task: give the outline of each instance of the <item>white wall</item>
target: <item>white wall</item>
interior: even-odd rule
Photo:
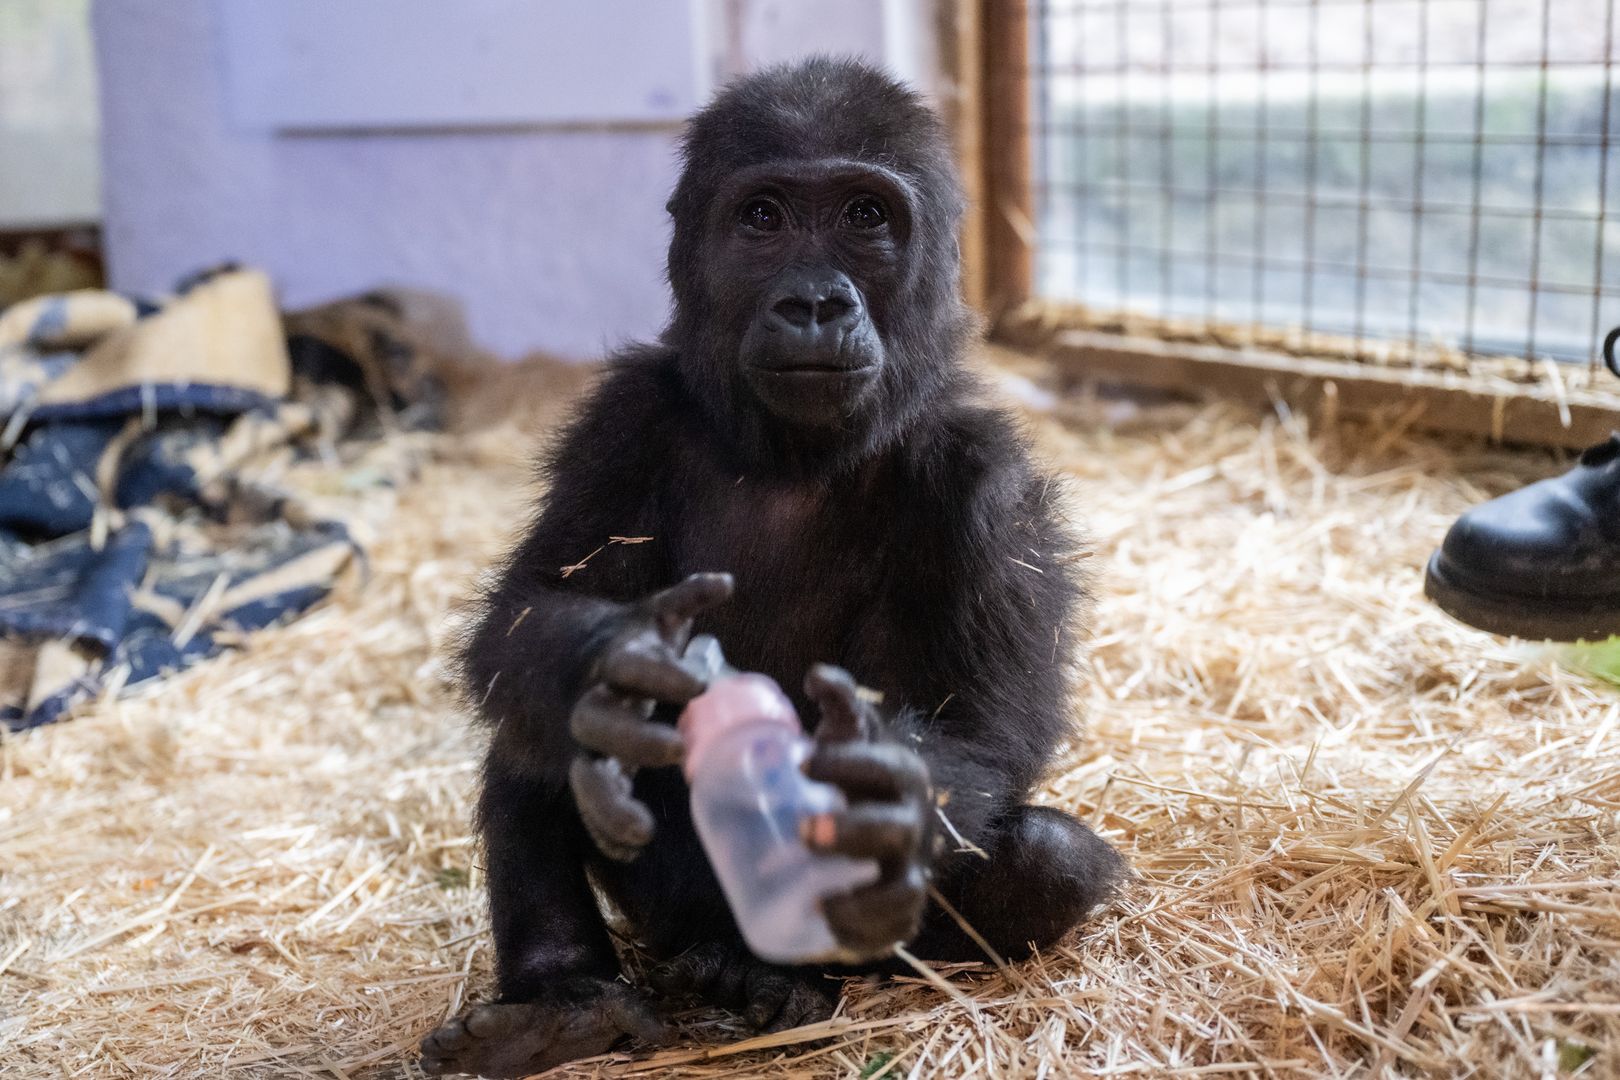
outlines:
[[[0,0],[0,227],[18,228],[80,224],[96,220],[100,215],[96,96],[85,0]]]
[[[664,201],[674,182],[678,123],[640,119],[576,124],[552,119],[370,126],[286,130],[245,123],[232,107],[232,52],[220,6],[249,0],[94,0],[93,19],[101,82],[107,249],[113,285],[126,290],[159,292],[197,266],[231,258],[264,266],[276,280],[285,304],[298,306],[387,282],[442,289],[463,299],[475,337],[507,355],[537,348],[578,359],[595,356],[616,343],[656,333],[666,317]],[[813,6],[793,0],[642,0],[647,4],[697,3],[707,69],[717,77],[817,50],[865,55],[924,82],[932,77],[928,0],[826,0]],[[620,18],[612,26],[621,48],[594,58],[607,79],[639,73],[636,50],[660,43],[635,39],[636,21]],[[390,28],[379,23],[373,52],[356,60],[355,77],[390,58]],[[536,95],[546,92],[544,73],[536,73]],[[412,3],[393,0],[404,20]]]
[[[723,0],[711,2],[710,22],[719,34],[717,68],[722,78],[817,52],[859,56],[884,65],[896,76],[932,93],[938,86],[941,74],[935,17],[942,0]]]

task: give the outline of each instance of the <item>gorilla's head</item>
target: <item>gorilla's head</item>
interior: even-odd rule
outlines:
[[[668,267],[676,308],[666,339],[680,351],[685,376],[716,421],[730,427],[747,446],[825,448],[844,458],[874,449],[900,432],[957,373],[957,359],[973,323],[959,299],[958,230],[964,203],[943,126],[917,95],[871,67],[850,61],[818,59],[748,77],[731,85],[691,121],[683,145],[684,171],[668,206],[675,222]]]

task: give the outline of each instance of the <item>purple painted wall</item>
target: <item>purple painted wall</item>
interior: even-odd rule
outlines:
[[[218,0],[95,0],[93,15],[101,88],[107,248],[115,288],[158,293],[198,266],[232,258],[263,266],[276,281],[284,303],[294,307],[388,282],[443,290],[463,300],[474,336],[504,355],[539,349],[574,358],[591,358],[617,343],[657,332],[668,307],[662,267],[668,231],[663,204],[674,181],[677,124],[659,123],[317,131],[250,130],[233,123],[228,100],[227,53]],[[919,69],[923,0],[885,0],[878,19],[869,0],[834,0],[822,6],[819,38],[806,41],[790,0],[688,0],[704,6],[715,75],[820,48],[867,55],[925,82],[932,69]],[[634,56],[604,56],[606,70],[634,63]],[[386,26],[376,47],[387,51]]]

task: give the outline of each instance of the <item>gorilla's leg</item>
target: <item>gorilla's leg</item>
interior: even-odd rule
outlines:
[[[603,1053],[625,1034],[649,1041],[660,1039],[664,1031],[653,1013],[617,975],[619,968],[599,908],[588,884],[584,862],[589,842],[566,790],[490,768],[479,808],[484,841],[496,957],[498,1000],[472,1007],[423,1039],[421,1066],[426,1073],[464,1073],[493,1077],[525,1076],[566,1061]]]
[[[1126,872],[1122,856],[1072,815],[1050,807],[1021,806],[1006,818],[988,850],[989,861],[966,859],[963,872],[942,891],[967,921],[1002,956],[1016,960],[1055,943],[1109,897]],[[921,957],[942,960],[983,960],[984,952],[945,912],[934,910],[913,950]]]

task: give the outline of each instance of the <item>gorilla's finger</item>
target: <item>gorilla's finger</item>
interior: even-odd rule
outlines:
[[[683,648],[690,633],[690,623],[697,615],[731,598],[735,581],[730,573],[696,573],[689,576],[679,583],[656,594],[647,601],[647,608],[658,623],[660,634],[677,652]]]
[[[780,1013],[791,997],[799,981],[795,975],[784,969],[758,964],[748,972],[744,986],[743,1019],[752,1028],[759,1031]]]
[[[711,985],[708,995],[712,1000],[726,1008],[734,1010],[743,1008],[748,998],[747,982],[750,969],[759,963],[750,956],[734,954],[722,968],[716,981]]]
[[[519,1012],[493,1004],[472,1007],[465,1015],[463,1024],[467,1033],[475,1039],[484,1040],[508,1036],[517,1028],[528,1026],[532,1019],[532,1014]],[[557,1022],[553,1020],[550,1026],[555,1027]]]
[[[865,737],[864,709],[857,692],[857,685],[851,675],[843,669],[830,664],[815,664],[806,676],[804,684],[805,693],[817,705],[821,720],[816,731],[816,740],[824,742],[852,741]]]
[[[421,1043],[421,1051],[425,1058],[443,1058],[464,1047],[472,1041],[473,1037],[467,1030],[464,1017],[456,1017],[425,1037]]]
[[[920,798],[927,794],[929,779],[926,764],[915,752],[900,744],[885,742],[833,742],[818,745],[803,767],[806,775],[815,780],[836,785],[852,801],[873,800],[894,801],[909,797]]]
[[[582,697],[570,715],[570,731],[582,746],[632,767],[656,767],[680,763],[685,746],[676,728],[649,720],[651,704],[639,699],[625,698],[602,686],[596,686]]]
[[[865,803],[841,812],[819,815],[806,819],[804,829],[806,845],[817,851],[885,861],[901,859],[915,851],[922,832],[922,825],[915,807],[907,804],[885,803]]]
[[[581,819],[592,838],[605,855],[617,861],[631,861],[650,840],[655,830],[654,820],[648,808],[632,796],[630,780],[613,758],[592,759],[580,755],[571,765],[569,774],[571,787]]]
[[[822,910],[839,943],[869,959],[890,953],[895,944],[910,941],[918,933],[926,895],[920,873],[913,871],[889,881],[881,881],[849,892],[828,897],[822,901]]]
[[[678,657],[668,644],[649,636],[629,640],[608,650],[601,660],[597,673],[599,678],[626,694],[674,704],[683,704],[704,691],[704,683],[679,663]]]
[[[774,1033],[817,1022],[830,1018],[834,1008],[833,1003],[826,994],[806,983],[801,981],[795,987],[775,1017],[762,1029],[762,1033]]]
[[[658,993],[670,996],[700,993],[709,989],[719,978],[726,966],[733,958],[734,950],[718,942],[707,942],[696,945],[682,953],[649,969],[646,974],[649,985]]]
[[[607,1019],[620,1031],[646,1045],[655,1046],[667,1042],[674,1033],[628,987],[620,992],[609,994],[603,1004]]]

